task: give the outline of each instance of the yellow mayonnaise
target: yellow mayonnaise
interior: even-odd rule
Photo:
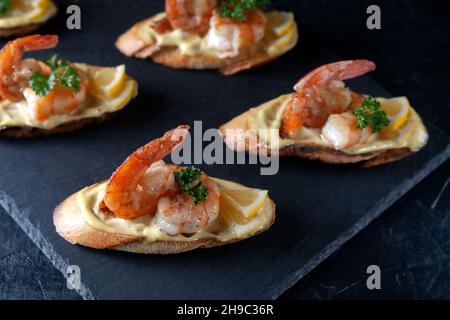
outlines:
[[[349,154],[361,154],[378,151],[392,149],[407,148],[414,152],[422,148],[428,142],[428,133],[422,121],[416,112],[411,108],[406,124],[394,135],[389,137],[383,137],[382,133],[378,135],[373,141],[345,149],[339,150]],[[272,129],[279,130],[281,126],[282,114],[285,108],[289,102],[292,94],[287,94],[267,102],[260,106],[250,110],[247,122],[248,128],[257,131],[261,129]],[[279,138],[266,141],[268,147],[272,149],[279,149],[296,143],[309,144],[333,148],[328,142],[322,138],[320,129],[301,128],[292,139],[285,139]],[[386,99],[379,98],[378,100],[383,104]]]
[[[186,32],[180,29],[176,29],[165,33],[159,33],[152,28],[152,22],[159,21],[166,17],[166,13],[161,13],[139,24],[136,31],[139,38],[145,43],[150,44],[154,44],[159,47],[177,47],[184,55],[193,56],[204,55],[219,58],[223,57],[223,52],[212,49],[208,47],[206,36],[200,36],[199,34]],[[267,27],[264,38],[261,41],[262,50],[266,52],[270,56],[279,56],[290,50],[296,45],[298,38],[297,24],[294,22],[286,32],[291,35],[286,42],[278,43],[279,38],[274,31],[278,26],[275,21],[272,24],[271,17],[275,16],[279,13],[274,11],[265,15],[268,19]]]
[[[221,215],[205,229],[201,230],[189,237],[181,235],[177,236],[171,236],[159,230],[154,221],[154,217],[150,216],[145,216],[137,219],[131,220],[117,218],[111,215],[105,215],[98,209],[100,204],[104,198],[106,186],[106,182],[85,188],[77,194],[77,201],[85,222],[91,227],[104,232],[132,236],[144,238],[146,242],[165,241],[183,241],[187,242],[210,238],[223,242],[239,239],[243,239],[257,233],[257,231],[267,228],[272,222],[273,218],[273,203],[268,197],[262,208],[256,216],[248,223],[244,225],[228,225]],[[222,180],[218,179],[214,179],[216,183],[220,186]]]
[[[0,16],[0,29],[15,28],[32,24],[36,24],[45,22],[55,15],[57,11],[57,8],[53,2],[49,0],[13,0],[11,9],[4,14]]]
[[[5,100],[0,102],[0,127],[21,127],[25,126],[42,129],[50,130],[66,123],[78,120],[90,118],[96,118],[108,113],[113,113],[123,108],[130,100],[136,96],[137,92],[137,85],[136,81],[128,77],[125,82],[123,91],[131,90],[132,94],[128,96],[124,96],[120,93],[117,98],[113,98],[109,99],[90,96],[88,100],[89,104],[77,113],[69,115],[55,115],[46,120],[42,121],[36,119],[29,113],[27,103],[25,100],[15,103]],[[99,68],[79,63],[74,63],[76,67],[88,74],[93,70]]]

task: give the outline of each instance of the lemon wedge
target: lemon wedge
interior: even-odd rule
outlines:
[[[400,130],[400,134],[399,135],[398,140],[401,145],[406,144],[408,143],[416,130],[417,127],[417,123],[413,122],[410,122],[404,127]]]
[[[92,83],[92,88],[94,92],[102,96],[111,98],[116,97],[121,93],[124,87],[126,78],[126,69],[124,65],[119,66],[114,68],[102,68],[95,72],[91,75]]]
[[[262,207],[263,207],[268,196],[268,191],[264,190],[249,188],[235,183],[227,182],[221,182],[220,185],[221,196],[220,205],[221,209],[220,210],[224,218],[229,225],[237,225],[235,224],[243,225],[248,224],[260,211]]]
[[[116,111],[117,110],[121,108],[137,95],[137,83],[133,80],[131,81],[126,81],[124,87],[119,96],[112,100],[108,101],[108,105],[115,106]]]
[[[274,30],[273,31],[277,36],[281,36],[287,34],[294,26],[295,28],[295,19],[293,13],[273,11],[275,12],[269,12],[267,15],[268,26],[270,30]]]
[[[287,48],[294,42],[295,42],[294,39],[297,35],[296,31],[291,29],[290,32],[282,36],[276,40],[271,43],[271,44],[266,50],[269,55],[274,55],[279,54],[279,52],[283,51]]]
[[[25,16],[31,21],[35,21],[40,19],[45,16],[46,13],[50,6],[50,1],[48,0],[38,0],[34,1],[27,1],[30,2],[28,8],[29,11],[26,11]]]
[[[390,120],[390,124],[383,130],[389,133],[393,133],[397,131],[404,126],[407,122],[409,118],[411,107],[409,102],[406,97],[401,97],[397,98],[387,99],[383,101],[382,100],[381,109],[387,113],[388,119]]]

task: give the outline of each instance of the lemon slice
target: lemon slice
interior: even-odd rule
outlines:
[[[268,196],[268,191],[258,189],[248,188],[241,185],[229,182],[220,183],[221,199],[220,205],[221,207],[220,211],[229,225],[233,225],[238,224],[243,225],[248,223],[256,216],[263,206]]]
[[[92,88],[94,92],[103,96],[111,98],[112,97],[117,97],[122,91],[124,87],[126,78],[126,69],[124,65],[121,65],[115,68],[102,68],[95,72],[91,75],[92,83]]]
[[[400,134],[399,135],[398,140],[400,144],[407,144],[408,142],[411,138],[415,131],[417,127],[417,123],[413,122],[409,122],[405,127],[400,130]]]
[[[26,12],[25,16],[32,21],[38,20],[45,16],[46,13],[50,6],[50,1],[48,0],[35,0],[37,1],[32,1],[30,4],[30,11]]]
[[[273,11],[275,12],[270,12],[266,15],[268,23],[268,28],[274,32],[277,36],[281,36],[287,34],[292,28],[295,27],[295,19],[293,13]]]
[[[233,232],[237,238],[243,239],[244,238],[250,235],[255,233],[257,230],[262,228],[267,225],[268,221],[266,217],[262,215],[261,216],[257,216],[249,222],[243,225],[239,224],[234,224],[232,227]],[[273,205],[271,203],[266,201],[264,206],[262,210],[265,210],[265,206],[268,206],[267,210],[273,210],[269,207]]]
[[[270,46],[266,49],[268,54],[271,55],[275,55],[284,50],[288,48],[293,41],[297,34],[295,30],[291,29],[290,32],[280,37],[276,40],[272,42]]]
[[[114,100],[108,101],[108,104],[114,106],[114,109],[117,110],[121,108],[125,105],[133,98],[137,95],[137,84],[134,80],[130,80],[125,82],[125,85],[120,95],[116,98]]]
[[[386,111],[389,121],[390,119],[390,123],[384,130],[387,132],[396,132],[405,125],[409,118],[411,107],[409,102],[406,97],[395,98],[389,99],[382,101],[381,108],[382,110]]]

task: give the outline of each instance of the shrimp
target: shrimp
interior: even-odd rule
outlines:
[[[220,191],[218,186],[214,181],[204,174],[198,179],[206,184],[208,191],[208,196],[204,201],[197,205],[195,205],[188,195],[179,193],[170,197],[164,197],[159,200],[155,221],[156,226],[162,231],[172,236],[183,234],[193,234],[199,230],[205,228],[218,217],[220,204]]]
[[[53,89],[45,96],[38,96],[29,86],[29,78],[35,71],[47,76],[51,73],[51,68],[44,63],[34,59],[28,59],[22,60],[23,53],[30,51],[54,48],[58,43],[58,37],[50,35],[32,35],[34,36],[23,37],[7,43],[0,53],[0,94],[3,98],[13,102],[17,102],[25,99],[27,102],[27,107],[31,115],[38,120],[46,120],[52,115],[65,114],[69,114],[78,109],[86,99],[89,85],[88,77],[78,69],[77,72],[81,78],[80,91],[75,93],[69,89],[57,83]]]
[[[76,93],[69,89],[57,83],[54,88],[45,96],[39,96],[30,88],[25,88],[23,94],[27,102],[29,111],[35,119],[41,121],[49,119],[52,115],[65,115],[70,114],[80,109],[83,104],[86,100],[88,94],[89,82],[87,75],[82,71],[77,69],[77,72],[81,78],[80,91]]]
[[[181,126],[168,132],[161,138],[155,140],[133,153],[112,176],[107,185],[104,200],[99,209],[103,209],[105,205],[116,217],[124,219],[134,219],[147,215],[155,215],[155,223],[159,229],[170,235],[187,234],[194,233],[200,229],[206,227],[219,216],[220,194],[219,188],[215,182],[203,173],[198,180],[206,185],[208,191],[206,199],[199,204],[195,204],[189,196],[181,192],[174,178],[174,173],[182,169],[178,166],[165,164],[162,160],[168,154],[178,145],[182,143],[188,132],[189,126]]]
[[[217,7],[217,0],[166,0],[166,8],[167,18],[174,29],[181,29],[188,32],[195,32],[201,34],[205,34],[209,28],[209,23],[214,11]]]
[[[24,97],[23,91],[28,85],[28,81],[31,74],[37,71],[44,71],[48,72],[47,68],[43,67],[43,64],[33,59],[22,60],[23,53],[30,51],[50,49],[56,47],[58,43],[58,37],[50,35],[33,35],[31,36],[23,37],[9,42],[6,44],[0,53],[0,95],[5,99],[14,102],[22,101]]]
[[[313,71],[298,81],[294,88],[296,92],[283,112],[280,131],[282,137],[287,138],[294,136],[297,130],[304,126],[312,128],[321,128],[326,122],[329,116],[333,114],[339,114],[345,112],[351,104],[356,104],[362,101],[363,96],[349,90],[342,81],[363,75],[371,71],[375,70],[376,66],[373,62],[366,60],[351,60],[349,61],[343,61],[322,66]]]
[[[330,116],[322,129],[322,138],[332,145],[335,149],[340,150],[358,145],[368,141],[374,136],[372,131],[369,127],[362,130],[357,128],[357,121],[353,114],[349,112],[339,114],[334,114]]]
[[[165,166],[158,162],[170,153],[177,145],[181,144],[188,133],[189,126],[181,126],[168,132],[162,137],[151,142],[134,152],[116,171],[109,180],[107,184],[104,202],[108,209],[112,211],[116,217],[126,219],[134,219],[142,216],[155,214],[159,200],[163,197],[175,194],[177,190],[174,180],[169,179],[177,168],[174,166]]]
[[[240,54],[242,50],[249,49],[253,47],[264,38],[266,26],[266,18],[263,12],[259,10],[250,10],[246,13],[247,21],[237,21],[226,18],[223,18],[216,12],[212,18],[210,24],[210,29],[206,37],[207,46],[222,53],[221,57],[234,57]]]

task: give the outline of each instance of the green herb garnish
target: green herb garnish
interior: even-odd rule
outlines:
[[[187,167],[187,168],[174,172],[175,181],[176,181],[181,191],[191,197],[195,205],[197,205],[207,198],[208,194],[208,188],[204,182],[198,182],[196,185],[195,182],[201,177],[202,173],[201,170],[197,169],[193,167]]]
[[[12,0],[0,0],[0,15],[3,15],[7,13],[11,8],[12,4]]]
[[[234,20],[243,21],[247,21],[246,12],[247,10],[256,9],[261,9],[270,4],[271,0],[224,0],[221,5],[219,9],[219,15],[224,18],[228,18]]]
[[[75,69],[69,65],[68,61],[61,59],[56,55],[51,55],[49,59],[42,61],[49,66],[52,72],[48,77],[38,72],[34,72],[29,79],[29,85],[37,95],[42,96],[46,96],[55,86],[57,82],[63,86],[71,90],[77,94],[80,90],[81,78]]]
[[[373,132],[380,132],[384,127],[389,125],[390,121],[387,117],[387,113],[380,109],[381,105],[379,101],[371,97],[367,97],[363,102],[361,106],[353,110],[353,114],[357,120],[357,125],[358,129],[362,130],[371,125]]]

